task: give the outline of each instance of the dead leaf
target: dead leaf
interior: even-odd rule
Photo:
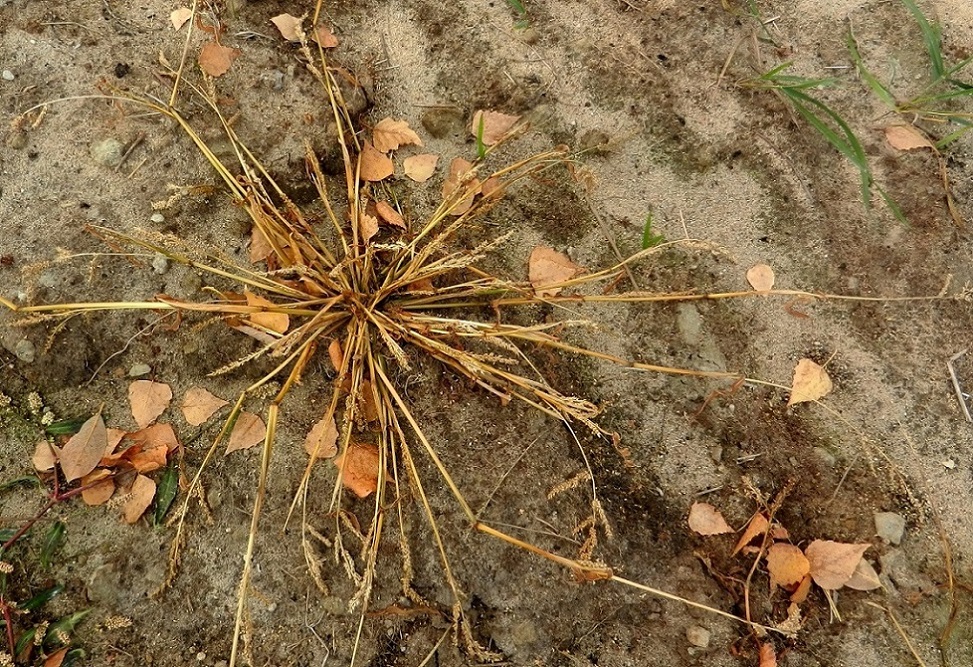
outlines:
[[[383,153],[398,149],[401,145],[423,145],[419,136],[411,129],[406,121],[389,118],[384,118],[375,125],[372,132],[373,142],[375,149]]]
[[[144,428],[149,425],[166,410],[172,398],[172,391],[168,384],[155,382],[148,380],[137,380],[130,384],[128,392],[133,417],[140,428]]]
[[[108,428],[107,431],[107,439],[106,448],[104,454],[105,457],[112,455],[119,444],[128,433],[120,429]]]
[[[799,583],[810,572],[810,565],[807,558],[799,548],[791,544],[785,543],[775,543],[768,548],[766,555],[767,565],[771,583],[780,586],[789,587]]]
[[[299,29],[302,22],[301,18],[285,13],[272,17],[270,20],[277,28],[281,35],[286,41],[296,42],[300,41]]]
[[[448,178],[443,182],[442,193],[443,199],[447,200],[458,190],[462,188],[461,194],[467,194],[466,198],[455,204],[449,211],[450,215],[458,216],[467,212],[471,207],[475,197],[480,191],[481,183],[469,173],[472,167],[471,163],[462,158],[457,157],[450,162]]]
[[[339,45],[339,41],[337,38],[329,28],[323,25],[319,25],[312,31],[311,40],[317,43],[323,48],[334,48]]]
[[[486,110],[479,110],[474,113],[470,128],[472,136],[479,137],[483,144],[490,146],[494,145],[507,135],[520,119],[520,116],[504,114],[504,113]],[[482,137],[480,134],[481,122],[482,120]]]
[[[123,516],[126,523],[133,524],[139,519],[152,502],[155,495],[156,485],[153,480],[143,475],[139,474],[136,478],[133,484],[125,502],[122,506]]]
[[[489,198],[495,196],[499,197],[504,191],[503,182],[498,176],[492,176],[483,181],[480,191],[484,198]]]
[[[733,556],[740,551],[757,537],[764,535],[769,526],[769,521],[762,513],[757,512],[748,523],[746,528],[737,543],[732,553]]]
[[[789,533],[786,528],[778,523],[774,522],[771,527],[770,532],[771,537],[775,540],[785,540],[789,539]]]
[[[66,645],[65,647],[59,649],[45,658],[43,665],[43,667],[61,667],[68,652],[71,647]]]
[[[839,589],[849,581],[855,572],[865,552],[870,546],[869,544],[857,544],[841,543],[832,541],[816,540],[809,544],[805,551],[810,564],[810,575],[818,586],[827,590]]]
[[[111,471],[104,469],[97,469],[81,478],[81,483],[83,487],[91,485],[89,488],[85,488],[82,492],[82,498],[85,503],[90,506],[97,506],[106,503],[114,493],[115,487],[114,481],[111,477]]]
[[[803,603],[807,598],[810,592],[812,581],[810,574],[807,574],[802,580],[790,597],[790,602],[797,604]]]
[[[559,293],[562,287],[549,287],[571,279],[584,269],[571,261],[567,255],[546,246],[537,246],[532,250],[528,263],[528,273],[530,282],[539,297],[553,296]]]
[[[872,590],[883,587],[878,574],[872,565],[866,559],[862,558],[859,562],[854,572],[849,580],[845,582],[845,586],[852,589],[864,591]]]
[[[934,144],[919,130],[913,126],[909,125],[891,125],[884,129],[886,139],[890,146],[897,150],[903,151],[907,151],[924,148],[930,148],[935,150]]]
[[[201,69],[207,74],[213,77],[220,77],[228,71],[232,63],[241,53],[238,49],[226,47],[214,41],[212,42],[207,42],[202,48],[198,58],[198,63]]]
[[[775,281],[775,276],[771,267],[765,264],[756,264],[746,272],[746,278],[749,284],[758,292],[765,292],[772,289]]]
[[[240,412],[229,437],[225,455],[238,450],[251,448],[263,442],[266,434],[266,427],[260,416],[247,412]]]
[[[178,439],[171,425],[167,424],[154,424],[146,428],[133,433],[127,434],[127,438],[131,440],[132,442],[145,448],[158,447],[164,447],[167,452],[175,450],[179,447]]]
[[[363,243],[367,243],[379,232],[379,223],[377,218],[362,212],[363,213],[359,213],[359,229]]]
[[[249,260],[254,263],[265,260],[273,254],[274,250],[264,234],[257,226],[252,227],[251,241],[249,251]]]
[[[733,529],[729,526],[720,512],[713,506],[707,503],[697,502],[692,505],[689,513],[688,520],[689,527],[695,532],[704,536],[732,533]]]
[[[429,154],[420,154],[406,158],[403,162],[404,171],[405,175],[416,182],[422,183],[428,180],[434,173],[439,159],[439,155]]]
[[[340,341],[334,338],[328,346],[328,356],[335,371],[340,372],[344,358]]]
[[[386,222],[402,229],[407,229],[403,216],[390,205],[384,201],[376,202],[376,209],[380,218]]]
[[[322,419],[315,423],[305,439],[305,449],[309,456],[320,458],[333,458],[337,453],[337,444],[338,432],[336,427],[336,423],[333,416],[327,419]]]
[[[777,663],[776,654],[773,645],[770,643],[761,643],[759,651],[759,660],[758,667],[777,667]]]
[[[107,440],[107,431],[103,420],[100,414],[96,414],[85,422],[80,429],[63,447],[59,457],[59,462],[66,481],[70,482],[80,478],[89,473],[98,465],[106,448]]]
[[[181,408],[183,414],[187,422],[193,426],[200,426],[221,408],[228,405],[227,401],[200,387],[192,387],[186,393]]]
[[[360,498],[364,498],[376,491],[379,473],[379,451],[377,446],[370,444],[351,443],[346,452],[333,460],[336,467],[340,470],[342,483]]]
[[[394,166],[392,160],[383,153],[379,151],[370,143],[366,141],[360,155],[360,175],[363,180],[376,182],[384,179],[393,174],[394,170]]]
[[[53,471],[58,457],[60,456],[60,449],[56,446],[49,443],[46,439],[42,439],[37,444],[32,459],[32,463],[36,470],[40,472],[48,472]]]
[[[170,21],[173,27],[176,31],[180,30],[183,25],[192,17],[192,9],[185,7],[181,7],[170,12]]]
[[[289,327],[289,316],[285,313],[265,311],[261,312],[250,313],[248,320],[254,325],[283,335]],[[248,306],[262,308],[273,308],[277,305],[267,299],[247,291],[245,294]]]
[[[798,403],[818,400],[831,392],[833,388],[832,382],[824,367],[807,358],[802,358],[795,368],[790,397],[787,406],[791,406]]]

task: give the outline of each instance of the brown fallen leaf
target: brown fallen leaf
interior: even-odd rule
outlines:
[[[112,455],[117,447],[128,433],[124,430],[112,428],[107,428],[107,439],[106,448],[104,454],[105,457]]]
[[[134,524],[142,515],[152,502],[155,495],[156,485],[153,480],[141,474],[139,474],[136,478],[122,507],[124,521],[129,524]]]
[[[229,405],[227,401],[200,387],[192,387],[186,393],[181,408],[184,417],[191,426],[199,426],[206,422],[214,414],[223,407]]]
[[[317,458],[333,458],[337,453],[337,445],[338,433],[333,415],[327,419],[322,419],[315,423],[305,439],[305,449],[309,456]]]
[[[688,522],[690,529],[699,534],[705,536],[715,535],[729,533],[733,533],[732,527],[728,525],[721,513],[713,506],[707,503],[701,502],[696,502],[691,507],[688,518]]]
[[[329,344],[328,351],[329,358],[335,371],[340,372],[343,362],[344,357],[340,341],[334,338]]]
[[[746,278],[749,284],[758,292],[765,292],[772,289],[775,281],[775,276],[771,267],[765,264],[757,264],[746,271]]]
[[[758,667],[777,667],[777,662],[775,650],[773,644],[769,643],[761,643],[759,651],[759,660]]]
[[[251,236],[251,241],[249,249],[249,260],[253,263],[257,263],[265,260],[273,254],[274,250],[264,234],[258,227],[253,226]]]
[[[766,556],[768,571],[772,585],[789,587],[799,583],[803,578],[809,574],[810,566],[808,559],[799,548],[791,544],[778,542],[770,546],[767,551]]]
[[[53,471],[57,460],[60,455],[60,450],[57,446],[50,443],[44,438],[37,443],[32,458],[32,464],[38,472],[48,472]]]
[[[104,469],[97,469],[81,478],[81,483],[83,487],[91,485],[89,488],[85,488],[82,492],[82,498],[85,503],[90,506],[97,506],[106,503],[114,493],[115,487],[114,481],[111,477],[111,471]]]
[[[379,471],[379,451],[377,446],[370,444],[351,443],[345,453],[333,459],[334,465],[340,470],[342,483],[360,498],[365,498],[377,490]]]
[[[809,574],[817,585],[826,590],[836,590],[845,585],[852,577],[862,559],[864,552],[871,546],[867,544],[859,544],[841,543],[833,541],[813,540],[804,551],[810,564]]]
[[[144,448],[157,447],[164,447],[167,452],[175,450],[179,447],[179,442],[172,425],[159,423],[129,434],[126,437],[136,444]]]
[[[529,280],[535,291],[536,295],[540,297],[553,296],[559,293],[563,287],[552,287],[552,286],[570,279],[582,272],[583,268],[571,261],[567,255],[546,246],[537,246],[532,251],[528,261],[528,270]]]
[[[447,179],[443,182],[442,193],[444,201],[449,199],[454,193],[467,194],[466,198],[453,205],[449,213],[455,216],[459,216],[467,212],[471,207],[475,197],[480,191],[481,183],[469,173],[473,165],[464,159],[457,157],[451,161]]]
[[[225,455],[238,450],[251,448],[263,442],[266,434],[266,427],[262,419],[257,415],[247,412],[241,412],[238,416],[230,435]]]
[[[884,129],[886,139],[890,146],[897,150],[904,151],[908,151],[917,149],[928,148],[935,150],[935,145],[919,130],[913,126],[909,125],[891,125]]]
[[[301,18],[293,16],[287,13],[283,13],[273,17],[270,20],[277,28],[283,38],[288,41],[295,42],[300,41],[299,29],[302,22]]]
[[[804,358],[800,360],[795,368],[790,397],[787,404],[788,407],[798,403],[818,400],[831,392],[833,388],[832,382],[824,367],[809,359]]]
[[[474,113],[470,127],[470,131],[473,137],[479,137],[483,144],[490,146],[494,145],[504,138],[520,119],[520,116],[487,110],[479,110]],[[480,134],[482,121],[482,136]]]
[[[749,544],[756,538],[763,535],[768,529],[769,525],[768,519],[761,513],[757,511],[748,523],[746,528],[737,543],[732,553],[733,556]]]
[[[428,180],[434,173],[439,159],[439,155],[429,154],[420,154],[406,158],[403,162],[404,173],[409,178],[416,182],[422,183]]]
[[[803,603],[807,598],[810,592],[812,581],[811,577],[809,574],[805,576],[791,595],[790,600],[792,603],[799,604]]]
[[[107,440],[107,431],[103,420],[100,414],[96,414],[85,422],[77,433],[71,437],[63,447],[59,457],[59,462],[66,481],[70,482],[80,478],[89,473],[98,465],[106,448]]]
[[[172,11],[169,16],[171,24],[176,31],[180,30],[183,25],[192,17],[192,9],[185,7],[181,7]]]
[[[46,657],[43,663],[43,667],[61,667],[70,648],[70,645],[57,650]]]
[[[845,584],[845,587],[857,590],[865,591],[872,590],[883,587],[878,574],[872,565],[866,559],[862,558],[851,577]]]
[[[377,421],[379,417],[372,385],[369,380],[363,380],[361,386],[361,404],[360,402],[361,413],[367,421],[372,422]]]
[[[228,71],[233,61],[242,54],[239,50],[234,48],[226,47],[214,41],[212,42],[207,42],[202,48],[198,59],[198,63],[203,72],[213,77],[220,77]]]
[[[376,204],[376,209],[380,218],[389,224],[403,229],[407,229],[403,216],[390,205],[383,201],[378,201]]]
[[[367,243],[379,232],[379,223],[377,218],[362,212],[363,213],[359,213],[359,229],[363,243]]]
[[[286,333],[289,327],[289,316],[285,313],[265,311],[261,312],[250,313],[248,320],[254,325],[281,334]],[[247,291],[245,293],[247,305],[252,307],[267,308],[272,308],[276,305],[269,300]]]
[[[334,48],[339,45],[339,41],[337,38],[329,28],[323,25],[318,25],[312,32],[310,39],[324,48]]]
[[[360,155],[360,175],[363,180],[375,182],[380,181],[392,175],[394,171],[394,166],[392,160],[382,152],[378,151],[371,143],[366,141]]]
[[[423,146],[422,142],[419,136],[411,129],[406,121],[389,118],[384,118],[375,125],[372,132],[373,144],[375,149],[383,153],[398,149],[401,145],[412,145]]]
[[[155,382],[148,380],[136,380],[130,384],[128,392],[133,417],[140,428],[144,428],[149,425],[166,410],[172,398],[172,391],[168,384]]]

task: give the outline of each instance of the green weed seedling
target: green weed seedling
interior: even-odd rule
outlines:
[[[652,230],[653,217],[651,211],[646,215],[646,220],[643,228],[642,243],[642,249],[648,249],[659,245],[666,242],[665,236],[654,234]]]
[[[517,16],[514,26],[517,29],[524,30],[530,27],[529,21],[526,8],[524,4],[521,0],[506,0],[507,3]]]
[[[783,63],[754,79],[743,81],[740,86],[773,91],[780,95],[798,115],[824,137],[832,147],[853,164],[859,173],[861,198],[866,208],[870,208],[871,192],[874,187],[898,220],[904,224],[908,223],[900,207],[874,179],[867,157],[860,141],[848,123],[835,111],[810,91],[834,85],[839,81],[834,78],[810,78],[785,74],[791,63]]]

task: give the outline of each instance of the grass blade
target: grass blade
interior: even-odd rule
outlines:
[[[938,24],[930,23],[914,1],[915,0],[901,0],[918,23],[923,36],[924,43],[932,65],[934,79],[938,81],[944,79],[947,75],[941,51],[941,30]]]
[[[885,104],[892,108],[897,106],[895,98],[886,86],[879,81],[866,67],[859,51],[857,43],[850,25],[850,23],[847,38],[847,45],[852,58],[853,62],[860,77],[878,98],[882,100]]]

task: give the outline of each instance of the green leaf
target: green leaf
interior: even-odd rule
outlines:
[[[62,592],[64,589],[64,584],[58,584],[37,594],[25,602],[18,604],[19,609],[25,611],[36,611]]]
[[[892,108],[896,108],[896,102],[894,97],[887,87],[878,80],[866,67],[858,49],[857,42],[849,24],[847,39],[847,44],[858,73],[862,80],[866,83],[876,96],[880,99],[887,105]]]
[[[4,544],[14,537],[19,530],[15,528],[4,528],[0,530],[0,544]]]
[[[481,161],[486,155],[486,146],[483,141],[484,127],[484,116],[481,112],[477,129],[476,140],[476,148],[478,157]]]
[[[647,249],[665,242],[665,237],[661,235],[657,235],[652,232],[652,215],[651,212],[647,214],[645,224],[643,228],[642,243],[642,248]]]
[[[935,81],[945,78],[946,72],[941,49],[941,30],[939,25],[928,21],[925,16],[913,0],[901,0],[918,23],[923,36],[926,49],[931,61]]]
[[[39,486],[41,483],[38,477],[31,475],[20,477],[0,484],[0,492],[5,491],[20,486]]]
[[[63,636],[70,637],[79,623],[90,613],[90,610],[83,610],[61,618],[50,625],[47,632],[42,646],[47,650],[51,650],[63,646],[66,642],[61,642],[59,638]]]
[[[66,525],[60,521],[56,521],[47,532],[41,552],[40,562],[43,568],[49,568],[54,555],[63,545],[65,541],[66,529]]]
[[[57,421],[52,423],[45,428],[45,432],[49,435],[56,436],[69,436],[78,433],[81,427],[85,422],[87,418],[73,418]]]
[[[31,645],[36,635],[36,626],[35,628],[31,628],[23,633],[18,639],[15,645],[14,651],[14,655],[18,657]]]
[[[175,498],[178,492],[178,480],[179,474],[177,466],[170,462],[162,474],[156,494],[155,503],[154,523],[157,526],[161,525]]]

